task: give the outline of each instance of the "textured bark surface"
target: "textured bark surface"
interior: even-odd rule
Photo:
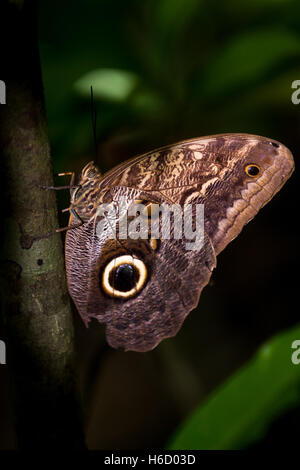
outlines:
[[[44,447],[73,449],[84,448],[84,443],[74,375],[74,334],[71,310],[66,286],[61,239],[59,233],[47,239],[40,238],[55,229],[58,225],[55,194],[51,191],[41,190],[39,185],[53,185],[52,170],[43,95],[37,39],[36,3],[32,0],[16,1],[2,0],[0,8],[1,28],[0,37],[5,56],[1,58],[0,78],[6,83],[7,105],[0,105],[0,137],[2,196],[3,205],[1,218],[4,223],[1,264],[1,280],[3,295],[3,320],[7,334],[7,364],[11,371],[18,446],[22,448]]]

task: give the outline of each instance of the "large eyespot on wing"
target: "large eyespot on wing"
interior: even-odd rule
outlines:
[[[201,291],[208,282],[215,264],[215,253],[209,240],[206,235],[203,249],[198,252],[187,252],[183,240],[161,240],[154,244],[149,240],[122,240],[123,245],[116,244],[116,240],[108,239],[105,234],[97,240],[97,234],[91,221],[78,229],[69,231],[66,249],[67,259],[67,270],[69,289],[78,310],[86,324],[93,318],[106,325],[107,340],[111,347],[144,352],[152,349],[164,339],[176,335],[189,312],[197,305]],[[118,296],[121,291],[125,296]],[[136,273],[129,268],[136,269]]]
[[[102,275],[100,277],[100,286],[106,294],[112,298],[117,298],[126,300],[138,294],[144,286],[147,281],[148,275],[148,271],[145,262],[134,255],[127,254],[127,255],[116,256],[106,263],[103,269]]]
[[[184,180],[186,187],[174,170],[177,154],[173,152],[148,157],[159,164],[155,177],[160,184],[150,191],[155,200],[162,198],[183,204],[187,199],[187,190],[192,200],[205,203],[205,221],[206,229],[204,250],[187,253],[181,245],[181,241],[162,240],[158,249],[155,243],[142,243],[137,247],[137,241],[127,240],[123,248],[116,245],[114,240],[107,240],[105,233],[96,238],[93,222],[89,222],[75,231],[69,231],[66,252],[68,256],[67,269],[70,292],[85,322],[94,317],[107,325],[107,339],[111,346],[127,350],[146,351],[154,348],[161,340],[176,335],[185,317],[198,301],[201,290],[207,283],[215,263],[215,247],[217,254],[239,233],[242,228],[281,187],[293,171],[293,161],[290,152],[283,146],[278,147],[257,136],[245,136],[232,137],[218,136],[205,142],[189,144],[184,154],[190,167]],[[138,291],[126,298],[117,298],[101,289],[103,267],[108,266],[110,256],[117,258],[128,254],[142,261],[147,267],[147,280]],[[130,291],[137,282],[137,274],[129,269],[127,262],[118,272],[111,264],[105,284],[114,287],[117,281],[119,292]],[[147,189],[144,170],[136,167],[131,169],[138,177],[132,181]],[[115,170],[105,179],[120,183],[120,176],[125,180],[131,173]],[[202,162],[200,166],[190,165],[195,160]],[[118,278],[125,277],[125,286]],[[259,171],[255,172],[254,167],[259,167]]]
[[[135,297],[111,302],[109,318],[105,317],[107,341],[112,347],[141,352],[149,351],[156,347],[162,340],[176,335],[181,327],[184,320],[190,311],[197,306],[202,289],[209,281],[213,269],[216,263],[214,250],[207,236],[203,248],[198,251],[186,251],[185,246],[182,240],[160,240],[159,248],[148,262],[150,276],[142,289]]]

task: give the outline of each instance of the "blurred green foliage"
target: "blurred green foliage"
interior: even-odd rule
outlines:
[[[96,159],[101,169],[106,170],[128,157],[181,139],[222,132],[246,132],[269,136],[285,143],[296,153],[300,148],[300,107],[291,103],[292,81],[300,78],[300,2],[296,0],[150,0],[107,1],[101,0],[72,1],[44,0],[40,5],[40,48],[51,144],[55,171],[80,170],[89,160]],[[247,365],[229,379],[196,410],[171,441],[171,448],[240,448],[263,435],[272,419],[299,399],[298,391],[300,367],[290,365],[290,344],[300,333],[299,327],[271,339]],[[279,285],[267,269],[261,272],[263,286],[257,304],[262,306],[258,313],[268,326],[259,333],[259,322],[254,315],[258,332],[251,332],[254,346],[267,333],[280,329],[284,304],[293,305],[288,274],[283,276],[279,269]],[[228,278],[235,279],[231,271],[222,281],[231,305],[227,308],[211,296],[209,309],[202,296],[202,311],[220,310],[220,323],[241,299],[241,289],[232,290]],[[93,84],[98,114],[98,157],[93,154],[93,135],[90,114],[90,88]],[[292,262],[294,255],[288,233],[284,233],[286,250],[280,262]],[[213,377],[213,353],[208,361],[202,363],[202,376],[208,369]],[[248,262],[245,269],[250,280],[260,278]],[[243,312],[234,319],[248,318],[253,309],[243,304]],[[195,328],[191,327],[186,345],[195,344]],[[287,221],[295,213],[290,205],[284,208]],[[249,348],[240,344],[241,358],[249,356]],[[257,243],[258,256],[264,257],[264,247]],[[270,230],[274,238],[274,252],[279,252],[275,233]],[[196,356],[194,367],[198,368],[199,352],[194,345]],[[237,361],[231,357],[232,365],[224,370],[236,368]],[[220,367],[220,376],[210,380],[216,384],[224,372]],[[253,326],[249,320],[246,337]],[[276,268],[272,258],[267,265]],[[286,319],[289,327],[295,318]],[[234,251],[230,262],[234,267]],[[269,306],[275,290],[274,302]],[[209,337],[209,331],[202,334]]]
[[[93,96],[96,98],[112,101],[120,101],[118,102],[126,101],[136,87],[138,79],[133,73],[115,69],[99,69],[88,73],[76,81],[74,85],[75,91],[80,94],[89,99],[91,98],[90,89],[91,85],[93,88]]]
[[[268,426],[273,419],[285,410],[299,403],[300,395],[300,367],[292,362],[292,355],[294,351],[291,346],[295,339],[300,337],[300,325],[277,336],[262,346],[254,358],[224,384],[204,403],[194,411],[192,415],[171,440],[169,449],[237,449],[245,447],[264,435]]]
[[[131,143],[128,155],[188,137],[223,132],[241,131],[275,135],[279,140],[285,133],[280,121],[274,122],[271,117],[275,103],[278,114],[282,108],[299,121],[299,111],[290,103],[291,79],[300,75],[299,2],[294,0],[237,1],[156,0],[141,2],[137,0],[108,2],[92,0],[61,3],[56,0],[40,2],[40,44],[49,126],[56,170],[70,165],[80,155],[93,147],[90,117],[90,86],[97,73],[103,90],[97,94],[99,119],[98,133],[100,142],[117,136]],[[128,96],[139,83],[134,106]],[[104,160],[104,169],[115,164]],[[112,69],[113,77],[107,76],[107,69]],[[107,103],[109,96],[114,103]]]

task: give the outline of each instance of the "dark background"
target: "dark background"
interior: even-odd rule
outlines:
[[[192,0],[114,1],[93,0],[39,1],[39,30],[40,50],[54,171],[80,171],[88,161],[95,159],[103,172],[126,158],[182,139],[223,132],[245,132],[263,135],[279,140],[292,150],[297,166],[300,143],[300,106],[291,102],[292,82],[300,78],[300,2],[291,0],[201,1]],[[282,190],[243,231],[241,235],[218,256],[218,264],[211,281],[202,294],[198,308],[190,314],[176,338],[165,341],[150,353],[124,353],[112,350],[105,343],[103,326],[93,322],[86,330],[74,308],[80,384],[83,396],[87,442],[90,449],[117,449],[162,447],[184,417],[225,379],[249,359],[266,339],[299,321],[298,294],[298,182],[296,173]],[[95,154],[90,114],[89,86],[80,90],[77,81],[87,73],[102,68],[134,72],[137,84],[130,95],[113,101],[105,91],[96,93],[97,121],[97,158]],[[0,365],[0,449],[14,448],[14,439],[7,367]],[[261,447],[292,442],[300,417],[299,409],[295,409],[277,419],[256,445]],[[68,194],[59,194],[58,201],[60,210],[68,206]],[[67,218],[61,217],[61,226],[67,225]]]

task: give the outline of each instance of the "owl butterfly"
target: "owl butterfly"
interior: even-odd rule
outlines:
[[[124,162],[102,176],[92,161],[81,172],[78,188],[71,190],[71,198],[69,228],[66,238],[66,266],[69,291],[86,326],[93,317],[106,325],[107,340],[111,347],[144,352],[154,349],[163,339],[176,335],[189,312],[197,306],[201,291],[207,284],[216,265],[216,257],[269,200],[277,193],[293,172],[294,164],[291,152],[281,143],[263,137],[245,134],[222,134],[188,140],[153,151]],[[103,203],[117,204],[122,197],[126,210],[137,201],[143,201],[145,205],[166,203],[184,205],[204,204],[204,244],[200,250],[186,250],[185,239],[132,239],[116,240],[108,236],[111,220],[102,217],[102,231],[96,230],[100,219],[97,209]]]

